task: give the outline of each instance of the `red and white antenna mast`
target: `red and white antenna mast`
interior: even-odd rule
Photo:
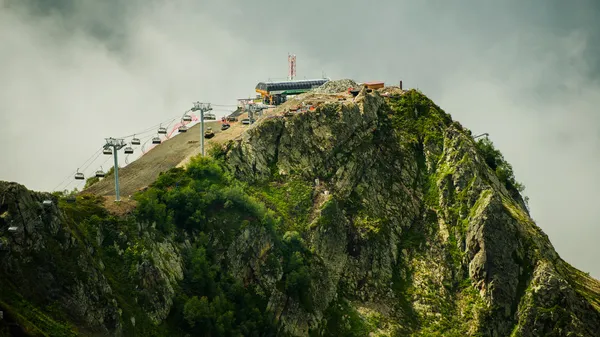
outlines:
[[[289,80],[293,80],[296,75],[296,56],[294,55],[288,54],[288,63],[289,67],[288,74],[288,78]]]

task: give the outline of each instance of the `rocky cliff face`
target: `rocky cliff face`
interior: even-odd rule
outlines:
[[[290,118],[272,118],[259,124],[228,150],[227,162],[239,178],[255,182],[272,179],[274,175],[300,175],[307,181],[319,181],[313,185],[317,195],[312,211],[314,215],[305,236],[322,269],[315,273],[312,290],[317,306],[311,313],[279,296],[271,296],[271,304],[289,330],[297,335],[306,335],[310,329],[321,329],[327,310],[339,295],[364,317],[377,316],[379,323],[371,328],[383,334],[393,331],[418,334],[506,336],[593,336],[600,335],[600,317],[596,300],[590,297],[594,281],[576,272],[557,255],[547,237],[533,222],[518,191],[502,183],[480,153],[470,133],[425,97],[416,92],[393,92],[389,98],[363,91],[355,100],[340,102],[316,94],[302,99],[312,105],[325,100],[316,113],[302,113]]]
[[[343,94],[309,93],[283,105],[275,113],[252,126],[240,139],[212,152],[217,160],[193,162],[186,172],[178,168],[160,177],[156,184],[138,197],[139,207],[133,216],[121,217],[110,215],[95,196],[78,197],[74,205],[52,195],[33,192],[13,183],[0,183],[0,287],[0,310],[7,312],[0,328],[25,330],[30,334],[79,335],[180,335],[204,333],[219,335],[367,336],[600,336],[600,283],[562,261],[543,232],[532,221],[508,166],[482,149],[467,130],[419,92],[386,88],[368,93],[365,89],[355,99]],[[284,110],[305,103],[318,109],[281,117]]]
[[[141,306],[146,312],[141,318],[158,322],[165,319],[171,306],[173,294],[172,284],[182,278],[179,252],[165,242],[159,244],[140,227],[127,231],[127,223],[111,217],[99,206],[95,197],[87,196],[78,200],[80,208],[76,209],[48,193],[33,192],[15,183],[0,182],[0,240],[2,244],[0,254],[0,309],[8,315],[0,323],[0,330],[21,331],[31,335],[72,336],[79,334],[97,336],[121,336],[135,324],[135,315],[127,302],[147,297],[147,304]],[[127,278],[129,284],[123,284],[121,274],[128,272],[136,275],[135,279]],[[126,261],[132,253],[137,248],[136,261]],[[122,297],[131,287],[137,289],[124,298]],[[127,232],[137,238],[127,238]],[[80,215],[74,211],[89,213]],[[127,272],[123,267],[131,268]]]

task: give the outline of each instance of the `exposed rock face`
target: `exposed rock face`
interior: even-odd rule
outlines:
[[[81,331],[94,335],[106,335],[119,336],[123,334],[124,319],[122,306],[128,304],[120,302],[114,288],[122,285],[117,282],[109,282],[101,253],[116,241],[105,237],[114,235],[99,223],[90,225],[86,228],[92,233],[82,233],[71,217],[67,218],[57,207],[57,198],[51,194],[33,192],[15,183],[0,182],[0,237],[3,243],[0,253],[0,286],[2,290],[2,310],[26,316],[29,312],[31,305],[41,308],[52,307],[66,315],[64,319],[74,323]],[[165,319],[171,307],[174,294],[173,286],[182,278],[181,256],[176,248],[168,242],[151,242],[143,248],[142,257],[132,268],[139,291],[138,297],[147,299],[146,313],[156,324]],[[61,324],[42,314],[34,312],[32,316],[41,321],[36,327],[46,332],[62,328]],[[132,248],[133,242],[120,233],[122,248],[117,247],[117,254]],[[8,227],[17,227],[16,232],[12,231]],[[66,326],[62,333],[68,335]],[[26,321],[16,322],[27,325]],[[127,264],[121,260],[121,266]]]
[[[0,223],[0,232],[8,244],[0,262],[2,287],[9,291],[18,290],[25,298],[39,300],[39,304],[48,305],[56,303],[61,307],[66,308],[74,320],[93,331],[120,334],[120,314],[112,291],[103,274],[96,268],[93,257],[94,248],[86,245],[77,238],[75,233],[70,230],[65,219],[56,207],[57,199],[49,194],[31,192],[18,184],[0,182],[0,208],[3,214]],[[9,232],[8,226],[18,227],[16,232]],[[52,205],[44,206],[43,201],[51,201]]]
[[[559,258],[547,237],[533,222],[519,193],[508,189],[484,161],[470,133],[416,91],[387,99],[374,92],[368,95],[364,89],[354,101],[324,103],[314,112],[301,113],[290,118],[269,119],[260,123],[229,149],[226,162],[240,179],[257,182],[271,179],[274,174],[303,176],[308,182],[317,178],[329,193],[332,201],[315,206],[320,216],[313,220],[308,238],[315,253],[315,260],[323,261],[324,271],[317,273],[312,291],[322,300],[312,312],[305,311],[296,303],[278,293],[271,293],[271,302],[289,332],[301,336],[318,327],[323,318],[323,312],[341,290],[359,312],[361,308],[371,308],[393,323],[386,325],[399,333],[412,331],[423,334],[505,336],[513,334],[527,336],[600,336],[600,315],[578,282],[573,270]],[[312,100],[310,93],[303,100]]]

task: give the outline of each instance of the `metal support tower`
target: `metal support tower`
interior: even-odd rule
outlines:
[[[108,148],[112,148],[113,155],[114,159],[114,168],[115,182],[116,202],[120,201],[119,179],[118,174],[118,150],[119,150],[126,146],[126,145],[123,139],[117,139],[110,137],[112,138],[106,138],[106,144],[104,145],[104,149]]]
[[[205,155],[204,146],[204,113],[208,111],[212,110],[211,104],[209,103],[193,102],[194,106],[191,110],[192,111],[200,111],[201,127],[201,133],[200,137],[201,147],[201,155],[203,156]]]

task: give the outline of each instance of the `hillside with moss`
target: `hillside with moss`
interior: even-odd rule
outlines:
[[[283,110],[303,102],[318,108],[286,117],[263,118],[239,138],[211,151],[211,157],[193,159],[187,167],[165,171],[147,190],[136,195],[137,208],[126,215],[113,215],[103,207],[103,198],[89,194],[78,195],[74,204],[62,194],[35,193],[18,184],[0,182],[0,259],[0,336],[20,335],[39,336],[513,336],[600,336],[600,283],[562,260],[540,228],[530,219],[522,185],[516,181],[510,165],[488,139],[473,140],[473,135],[420,92],[386,88],[374,92],[363,91],[355,98],[342,100],[336,95],[308,93],[279,107]]]

